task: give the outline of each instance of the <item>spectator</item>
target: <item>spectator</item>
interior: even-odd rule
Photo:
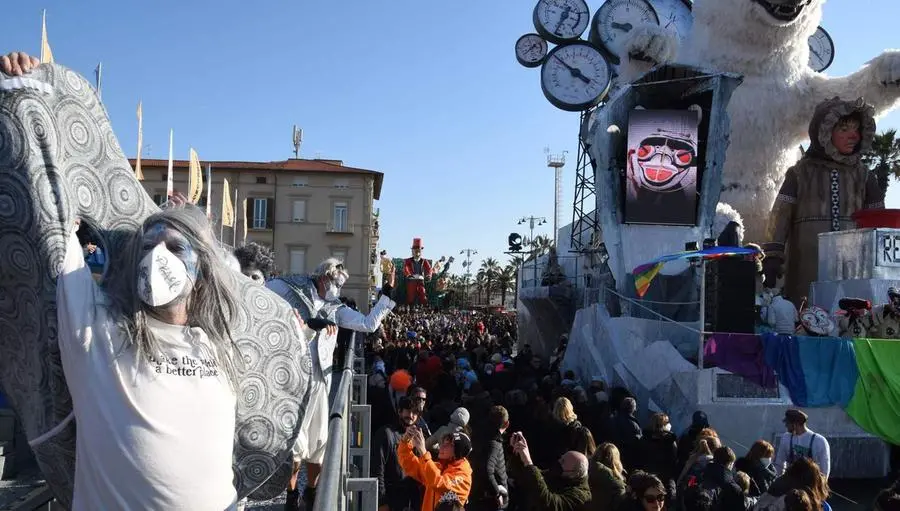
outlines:
[[[665,508],[667,496],[663,483],[655,476],[642,471],[638,471],[629,477],[628,482],[628,498],[620,509],[624,511],[661,511]]]
[[[813,460],[827,479],[830,473],[830,447],[826,438],[807,428],[808,416],[800,410],[790,409],[785,412],[784,422],[787,432],[782,434],[775,458],[775,470],[778,475],[782,474],[786,465],[790,465],[799,458],[809,458]]]
[[[441,498],[435,510],[436,511],[465,511],[465,507],[456,494],[456,493],[447,491]]]
[[[469,433],[467,428],[470,416],[469,411],[463,407],[457,407],[451,415],[449,423],[442,426],[426,439],[426,446],[429,451],[434,451],[438,450],[442,439],[453,433]]]
[[[511,442],[513,451],[525,467],[520,477],[522,489],[527,496],[528,508],[538,511],[581,511],[587,509],[587,505],[591,500],[591,493],[588,483],[588,463],[583,454],[576,452],[568,452],[562,455],[550,471],[543,472],[533,464],[527,442],[521,433],[516,433]]]
[[[508,505],[509,497],[503,435],[509,426],[509,414],[503,406],[493,406],[490,411],[488,420],[492,433],[483,437],[483,441],[476,443],[472,458],[473,466],[473,488],[470,509],[480,511],[493,511],[504,508]]]
[[[741,490],[743,497],[743,511],[751,511],[755,505],[757,500],[756,497],[751,496],[750,493],[751,477],[746,473],[738,470],[735,474],[734,478]]]
[[[671,431],[671,426],[668,415],[662,413],[655,413],[651,418],[649,428],[644,431],[641,441],[641,461],[640,466],[642,470],[655,475],[662,481],[670,496],[675,494],[675,480],[677,476],[677,454],[678,450],[676,437]]]
[[[412,385],[407,391],[407,395],[410,399],[416,412],[420,415],[416,425],[423,433],[428,438],[431,434],[430,429],[424,417],[427,401],[427,392],[423,387],[416,385]]]
[[[432,459],[431,454],[425,449],[425,438],[420,428],[411,425],[401,439],[398,449],[398,460],[404,472],[424,486],[424,494],[421,511],[434,511],[437,507],[440,499],[447,492],[454,492],[461,503],[465,504],[469,497],[472,483],[472,470],[467,458],[472,450],[471,440],[465,433],[455,433],[442,439],[437,462]]]
[[[415,480],[405,475],[401,469],[397,455],[399,443],[406,430],[417,422],[418,416],[409,398],[404,396],[400,398],[397,408],[398,419],[396,423],[384,426],[377,431],[373,437],[372,444],[372,476],[378,480],[378,493],[379,511],[389,511],[409,509],[418,509],[421,505],[420,486]]]
[[[763,440],[758,440],[753,444],[745,457],[738,459],[735,465],[735,469],[747,473],[750,478],[750,496],[757,497],[766,492],[776,477],[775,471],[772,461],[774,450],[773,446],[769,443]]]
[[[740,487],[734,479],[733,467],[736,457],[734,453],[729,447],[721,446],[714,451],[712,460],[704,470],[700,489],[705,492],[710,493],[715,506],[719,509],[726,510],[738,510],[743,509],[744,502],[743,493]]]
[[[589,470],[589,486],[592,494],[591,507],[599,510],[616,509],[624,499],[626,495],[626,475],[621,463],[620,454],[615,445],[611,443],[605,443],[600,445],[591,460]]]
[[[894,483],[891,487],[881,491],[876,498],[874,505],[875,511],[900,511],[900,492],[898,492],[898,487],[900,487],[900,481]]]
[[[785,511],[817,511],[819,508],[814,503],[809,493],[802,489],[792,489],[785,495],[784,504]]]
[[[583,452],[579,447],[580,442],[584,448],[585,441],[583,438],[579,442],[579,431],[584,429],[575,413],[572,403],[565,397],[559,397],[554,401],[553,408],[553,421],[552,425],[553,441],[555,445],[553,450],[548,453],[553,460],[558,459],[559,456],[568,451],[578,451]]]
[[[637,406],[636,401],[633,397],[624,398],[614,418],[613,441],[621,451],[623,460],[626,470],[632,470],[639,464],[640,456],[640,443],[642,436],[642,431],[638,421],[635,416]]]
[[[697,438],[702,430],[710,427],[707,415],[703,412],[698,410],[694,412],[691,426],[682,435],[678,440],[678,472],[680,473],[683,469],[691,455],[696,445]]]
[[[794,489],[802,489],[808,491],[818,509],[823,507],[829,494],[829,489],[827,479],[813,460],[809,458],[801,457],[792,463],[786,470],[784,474],[773,482],[768,491],[761,496],[756,507],[756,511],[782,511],[785,507],[784,500],[787,493]]]

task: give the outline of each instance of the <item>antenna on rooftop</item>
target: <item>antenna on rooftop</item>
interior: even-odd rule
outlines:
[[[303,130],[295,125],[293,127],[293,139],[294,153],[295,159],[299,159],[300,149],[302,144]]]

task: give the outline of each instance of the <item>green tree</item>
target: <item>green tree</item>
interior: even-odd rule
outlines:
[[[497,260],[493,258],[488,258],[482,261],[481,266],[479,270],[479,274],[483,274],[484,279],[488,306],[491,302],[491,298],[495,289],[495,283],[502,270]]]
[[[518,266],[510,262],[500,272],[497,277],[497,285],[501,294],[501,305],[505,306],[507,293],[513,290],[517,280]]]
[[[862,161],[876,176],[882,195],[882,200],[885,196],[890,182],[890,178],[900,179],[900,138],[897,137],[897,131],[893,129],[875,135],[872,149],[862,156]]]

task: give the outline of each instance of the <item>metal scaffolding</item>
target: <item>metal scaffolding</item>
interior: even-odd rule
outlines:
[[[571,252],[583,253],[591,250],[591,241],[598,230],[598,224],[595,212],[597,197],[595,191],[595,165],[589,154],[587,145],[584,137],[587,132],[587,124],[594,109],[581,112],[579,130],[575,190],[575,196],[573,206],[573,219],[571,235]]]

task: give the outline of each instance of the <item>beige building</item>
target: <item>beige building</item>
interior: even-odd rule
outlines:
[[[344,288],[344,295],[355,299],[361,310],[366,310],[375,283],[374,275],[379,234],[373,201],[380,199],[383,176],[381,172],[344,166],[339,160],[320,160],[290,159],[276,162],[201,162],[204,174],[204,188],[199,206],[206,206],[207,167],[212,170],[211,217],[225,244],[239,247],[245,242],[256,242],[274,248],[277,268],[281,274],[299,274],[311,272],[324,258],[335,257],[342,260],[351,276]],[[166,201],[167,160],[142,159],[143,187],[160,204]],[[175,160],[173,167],[175,191],[187,194],[189,189],[188,160]],[[223,208],[223,182],[227,178],[235,211],[235,227],[221,226]],[[246,213],[242,210],[246,199]]]

